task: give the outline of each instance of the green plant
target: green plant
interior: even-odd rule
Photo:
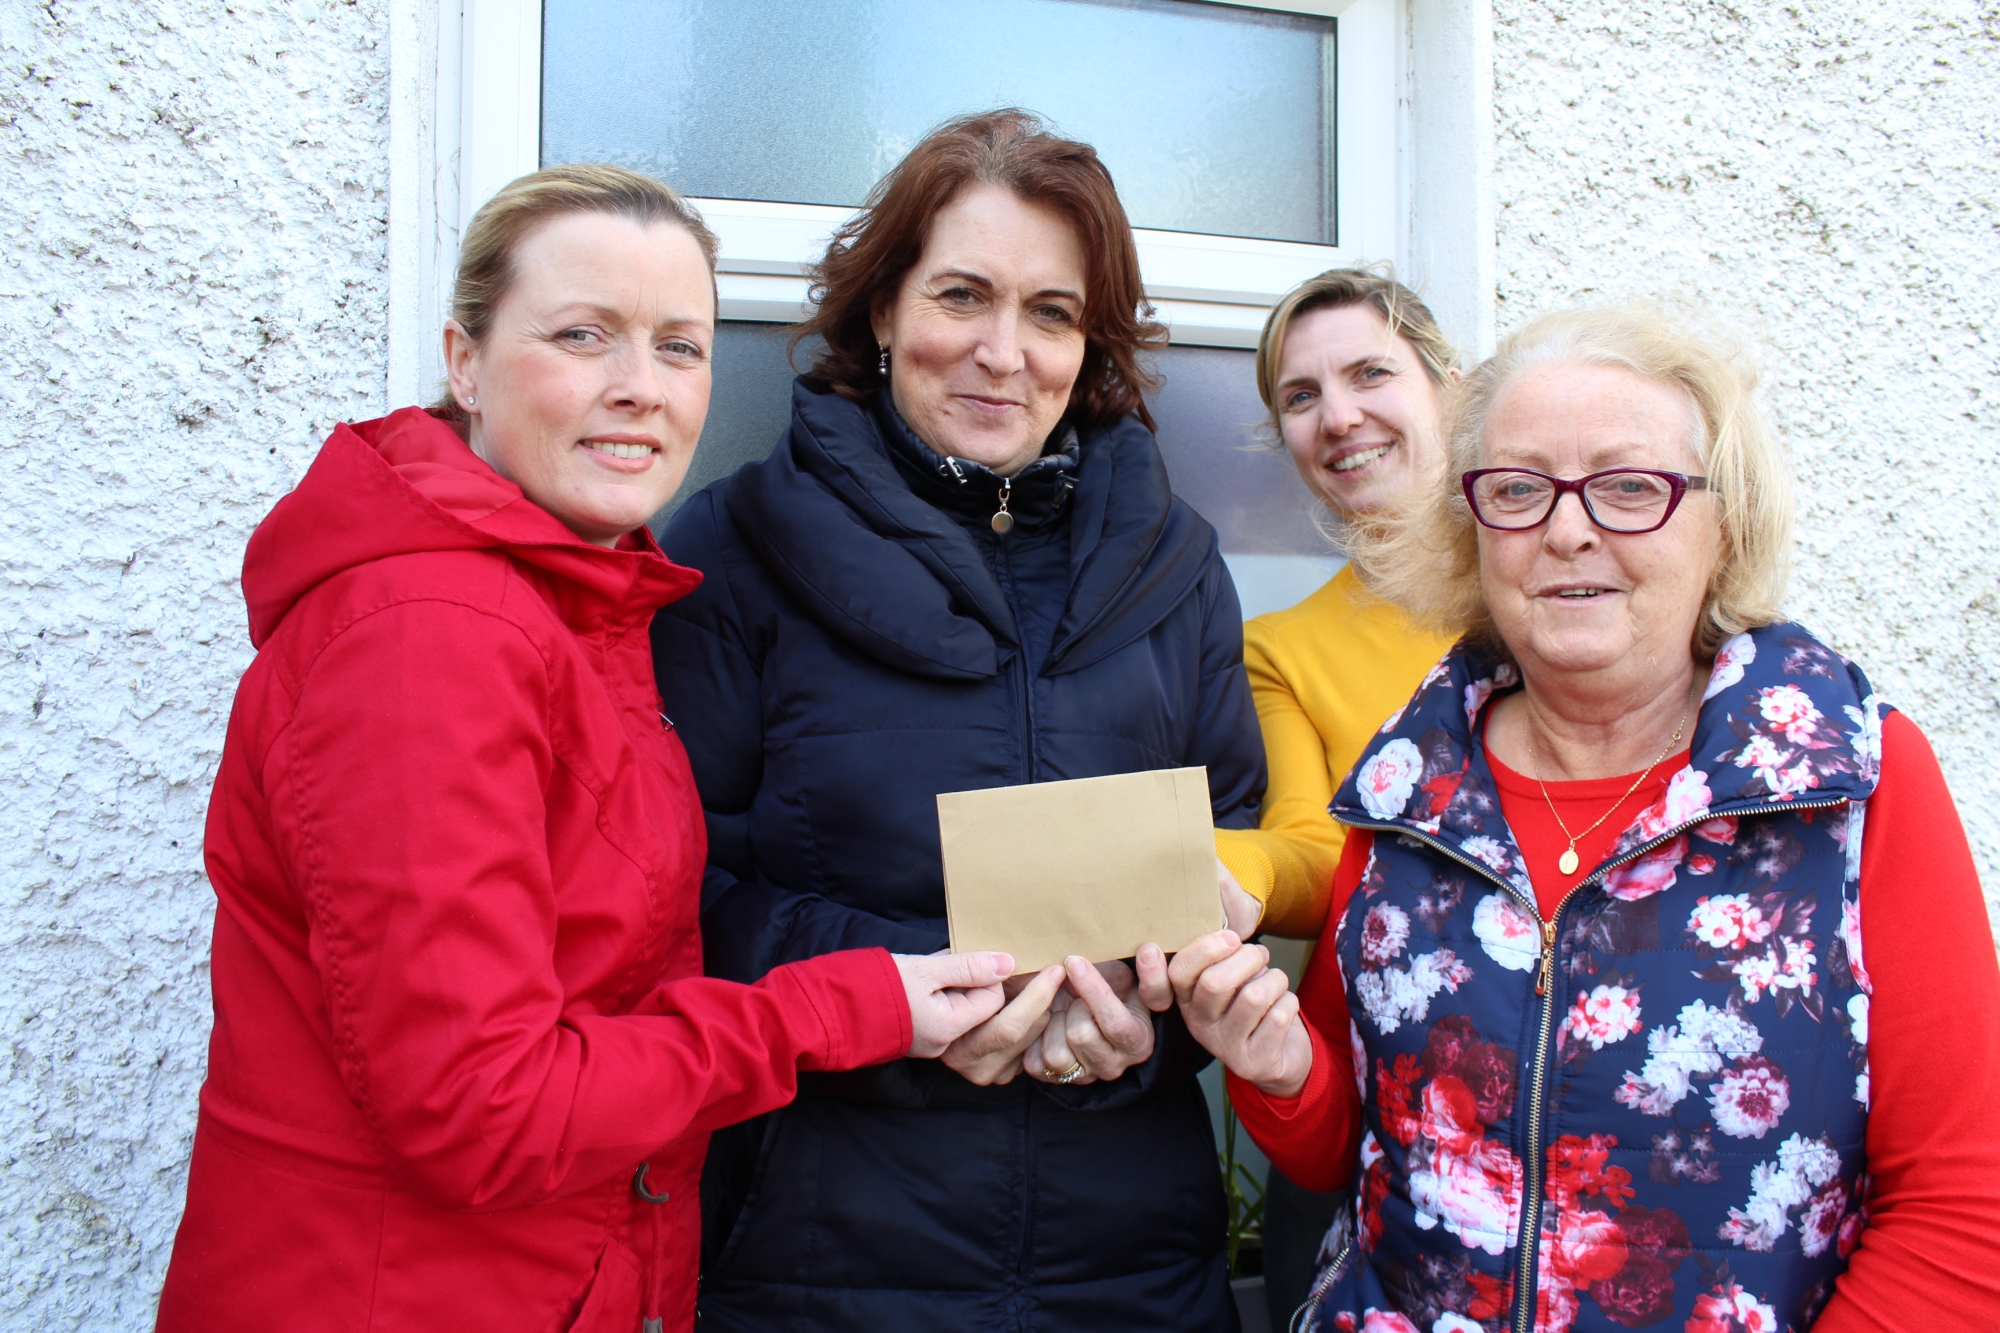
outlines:
[[[1232,1277],[1238,1276],[1239,1255],[1245,1241],[1261,1242],[1261,1223],[1265,1200],[1265,1187],[1236,1155],[1238,1124],[1232,1107],[1225,1101],[1222,1108],[1222,1145],[1219,1156],[1226,1210],[1228,1271]]]

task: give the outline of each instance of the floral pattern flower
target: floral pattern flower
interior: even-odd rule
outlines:
[[[1423,758],[1414,741],[1399,736],[1369,758],[1356,775],[1356,784],[1364,807],[1377,818],[1388,819],[1402,814],[1423,770]]]
[[[1486,954],[1507,969],[1526,972],[1538,964],[1540,953],[1540,929],[1534,918],[1510,895],[1503,892],[1492,892],[1482,899],[1474,909],[1473,930]]]
[[[1686,837],[1675,837],[1652,851],[1607,873],[1603,882],[1606,892],[1615,898],[1625,901],[1638,901],[1655,895],[1673,886],[1687,850]]]
[[[1790,1083],[1779,1066],[1760,1054],[1740,1059],[1733,1068],[1722,1073],[1713,1086],[1709,1098],[1717,1131],[1735,1138],[1761,1138],[1778,1124],[1790,1105],[1791,1095]]]
[[[1401,909],[1388,903],[1379,903],[1371,908],[1365,918],[1361,946],[1364,962],[1377,967],[1385,966],[1401,954],[1410,932],[1410,917]]]
[[[1691,1316],[1684,1326],[1684,1333],[1778,1333],[1778,1318],[1772,1306],[1758,1301],[1738,1284],[1725,1280],[1712,1290],[1697,1296]]]
[[[1599,985],[1578,996],[1565,1022],[1565,1034],[1569,1039],[1588,1043],[1592,1050],[1599,1050],[1639,1031],[1642,1027],[1640,998],[1636,989],[1628,990],[1624,985]]]
[[[1483,863],[1500,875],[1508,875],[1513,867],[1513,857],[1508,847],[1495,838],[1484,836],[1467,837],[1460,845],[1461,850]]]
[[[1733,636],[1721,646],[1714,661],[1709,682],[1703,697],[1705,702],[1742,681],[1747,666],[1756,660],[1756,646],[1750,635],[1744,633]]]
[[[1688,922],[1688,929],[1702,943],[1713,949],[1736,949],[1748,944],[1759,944],[1768,938],[1776,923],[1765,918],[1759,905],[1751,903],[1747,894],[1732,894],[1700,898]]]
[[[1782,736],[1796,746],[1804,746],[1813,740],[1822,715],[1805,691],[1794,685],[1785,684],[1761,689],[1758,702],[1759,712],[1775,733]]]

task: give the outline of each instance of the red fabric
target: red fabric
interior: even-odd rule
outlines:
[[[1935,1333],[1991,1333],[2000,1317],[2000,1115],[2000,967],[1967,839],[1934,754],[1918,728],[1900,711],[1884,719],[1881,786],[1867,805],[1861,883],[1862,953],[1874,990],[1868,1018],[1872,1105],[1866,1146],[1874,1184],[1868,1227],[1814,1333],[1851,1333],[1909,1326],[1913,1311]],[[1301,1009],[1313,1034],[1314,1064],[1306,1087],[1296,1099],[1276,1100],[1231,1075],[1228,1090],[1242,1123],[1273,1163],[1295,1182],[1313,1190],[1337,1189],[1352,1179],[1361,1134],[1346,999],[1329,934],[1362,878],[1373,836],[1359,829],[1349,836],[1335,879],[1328,933],[1316,949],[1300,991]],[[1533,781],[1493,764],[1502,812],[1523,850],[1542,910],[1548,913],[1573,880],[1548,881],[1566,841]],[[1671,759],[1578,850],[1584,872],[1603,860],[1619,831],[1659,795],[1682,760]],[[1548,786],[1573,830],[1587,825],[1634,775]]]
[[[643,1314],[691,1328],[699,1231],[698,1179],[709,1130],[788,1102],[800,1069],[845,1069],[902,1056],[912,1035],[895,964],[883,950],[844,952],[780,968],[754,988],[702,978],[697,909],[706,846],[701,811],[679,739],[662,727],[646,632],[654,608],[692,589],[700,576],[670,564],[647,536],[615,552],[579,540],[476,458],[450,427],[414,408],[357,428],[338,427],[296,492],[282,500],[250,542],[243,581],[258,655],[240,684],[209,813],[205,858],[218,903],[211,968],[216,1018],[183,1218],[158,1312],[161,1330],[636,1329]],[[665,1205],[640,1202],[631,1183],[640,1162]]]

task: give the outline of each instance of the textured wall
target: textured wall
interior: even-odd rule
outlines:
[[[1879,688],[1930,734],[1966,821],[1993,911],[2000,891],[2000,774],[1990,756],[2000,721],[2000,477],[2000,210],[2000,5],[1991,0],[1795,1],[1494,0],[1498,324],[1502,332],[1550,305],[1638,294],[1695,299],[1742,327],[1765,370],[1762,400],[1793,447],[1802,492],[1801,537],[1791,611],[1863,664]]]
[[[383,382],[386,17],[380,1],[232,0],[230,5],[0,0],[0,226],[7,262],[0,288],[0,786],[0,1318],[0,1328],[147,1328],[179,1208],[208,1024],[207,949],[211,901],[199,860],[203,813],[236,678],[249,658],[236,579],[248,531],[302,471],[332,421],[378,414]]]

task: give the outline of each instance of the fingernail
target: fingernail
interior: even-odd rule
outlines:
[[[1003,977],[1011,976],[1014,969],[1014,960],[1011,955],[1004,953],[996,953],[991,955],[992,964],[995,970]]]

